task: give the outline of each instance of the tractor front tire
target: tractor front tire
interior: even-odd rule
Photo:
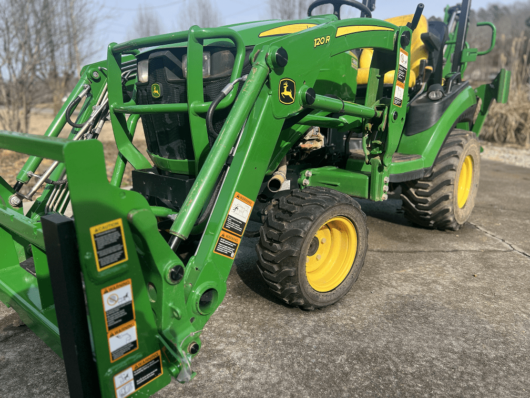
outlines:
[[[368,246],[368,232],[365,215],[361,210],[360,205],[349,196],[333,190],[319,187],[310,187],[303,190],[293,190],[287,195],[273,201],[267,212],[265,221],[260,230],[260,240],[256,247],[258,258],[258,268],[273,294],[289,304],[307,310],[326,307],[335,303],[348,293],[357,279],[363,266]]]
[[[446,139],[434,164],[431,175],[420,180],[410,181],[402,184],[402,198],[405,217],[410,221],[421,226],[445,230],[459,230],[469,218],[473,210],[478,189],[480,172],[480,147],[476,135],[472,132],[458,129],[454,129]]]

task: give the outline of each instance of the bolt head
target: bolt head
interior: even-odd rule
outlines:
[[[275,56],[275,61],[277,66],[282,68],[286,66],[288,62],[288,54],[286,50],[282,47],[281,47],[276,51]]]
[[[172,268],[169,273],[169,277],[172,282],[176,284],[180,282],[183,278],[184,274],[184,268],[179,265]]]
[[[306,92],[306,102],[308,105],[312,105],[315,102],[316,98],[316,94],[313,88],[308,88]]]
[[[389,195],[385,194],[382,196],[382,200],[384,201],[388,200],[388,196]]]
[[[383,190],[385,193],[388,192],[389,188],[388,186],[384,186],[383,189]]]
[[[411,35],[409,31],[405,31],[402,35],[400,41],[403,48],[407,47],[410,43],[411,39]]]
[[[309,178],[310,177],[312,176],[312,172],[310,171],[306,171],[305,176]]]
[[[384,183],[387,184],[391,181],[390,180],[389,177],[385,177],[384,179]]]
[[[198,352],[200,348],[198,344],[196,342],[192,342],[188,347],[188,352],[193,355],[194,355]]]
[[[322,238],[321,241],[322,244],[325,244],[326,243],[326,239],[324,238]]]
[[[305,179],[303,181],[303,185],[305,186],[309,185],[309,180]]]
[[[317,255],[316,258],[317,261],[321,260],[321,255]]]
[[[93,78],[95,79],[99,79],[100,76],[98,72],[96,71],[95,70],[92,74]]]
[[[12,195],[9,199],[9,204],[13,207],[19,207],[22,205],[22,201],[21,198],[16,195]]]

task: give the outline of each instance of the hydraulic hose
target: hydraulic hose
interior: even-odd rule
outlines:
[[[82,128],[87,123],[79,124],[76,123],[71,120],[71,115],[73,111],[77,106],[82,99],[90,90],[90,86],[86,85],[85,86],[85,90],[78,95],[68,106],[66,110],[65,117],[68,124],[75,128]]]
[[[207,112],[206,116],[206,120],[208,135],[216,139],[218,137],[218,133],[215,130],[213,123],[213,117],[215,110],[221,101],[231,92],[234,87],[236,83],[246,81],[248,75],[244,75],[230,83],[223,88],[220,93],[212,102]]]

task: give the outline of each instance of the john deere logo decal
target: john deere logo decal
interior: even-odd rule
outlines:
[[[282,78],[279,83],[279,100],[282,104],[289,105],[295,103],[295,97],[296,87],[295,83],[292,79],[286,78]]]
[[[151,85],[151,93],[153,98],[160,98],[162,95],[162,91],[160,85],[161,84],[155,83]]]

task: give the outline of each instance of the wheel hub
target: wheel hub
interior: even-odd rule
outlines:
[[[328,292],[334,289],[340,285],[348,275],[353,265],[357,251],[357,233],[354,224],[348,219],[344,217],[335,217],[323,224],[312,239],[307,255],[306,270],[306,275],[309,283],[314,290],[321,292]]]

